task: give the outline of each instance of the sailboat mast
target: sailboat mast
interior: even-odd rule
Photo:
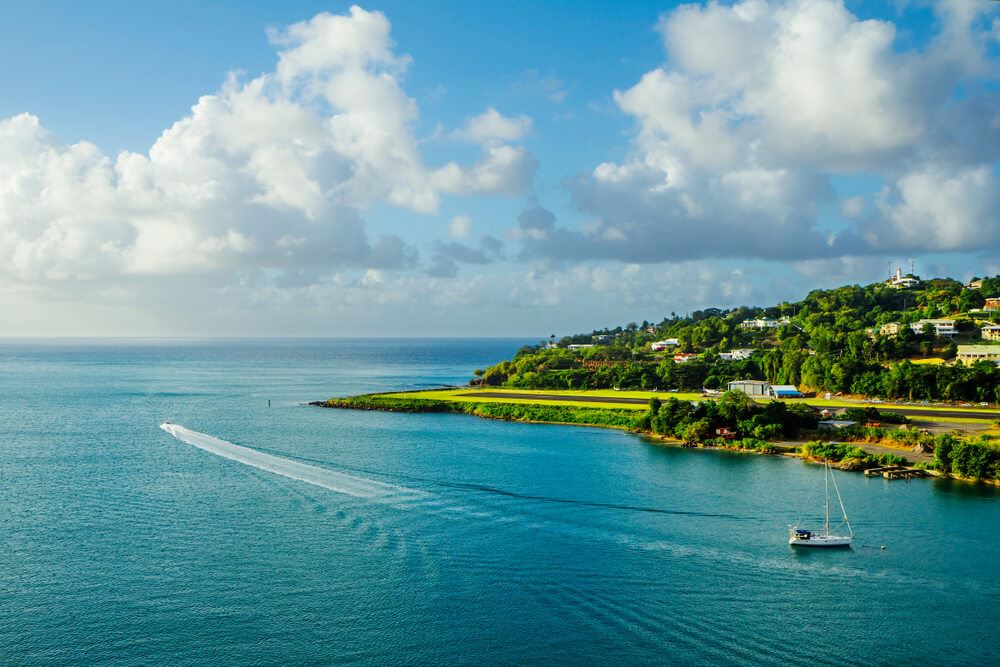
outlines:
[[[829,535],[829,494],[828,490],[829,486],[829,463],[827,459],[825,462],[825,476],[824,480],[825,484],[825,522],[824,527],[826,535]]]
[[[837,483],[835,476],[833,479],[835,490],[842,513],[844,522],[845,522],[852,537],[853,537],[853,530],[850,524],[842,498],[839,492],[839,487]]]

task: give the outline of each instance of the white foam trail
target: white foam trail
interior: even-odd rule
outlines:
[[[216,455],[262,470],[354,497],[376,499],[383,502],[405,502],[426,498],[430,494],[417,490],[355,476],[272,455],[239,445],[171,423],[163,423],[159,427],[179,440]]]

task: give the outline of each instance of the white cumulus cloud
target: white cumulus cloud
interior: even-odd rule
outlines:
[[[459,137],[478,143],[491,144],[498,142],[515,142],[521,140],[530,130],[532,126],[532,120],[524,115],[513,117],[507,117],[491,107],[481,114],[470,119],[467,123],[458,133]]]
[[[317,280],[334,268],[401,268],[414,265],[414,250],[392,235],[369,240],[363,220],[366,209],[379,202],[421,213],[436,213],[442,194],[516,193],[529,186],[536,162],[525,149],[506,145],[523,119],[485,119],[477,127],[477,136],[491,136],[481,158],[470,166],[452,162],[440,167],[425,164],[413,131],[420,110],[400,84],[410,59],[395,52],[389,21],[383,14],[353,7],[345,15],[324,14],[270,33],[278,52],[275,70],[247,80],[232,74],[218,91],[199,98],[188,114],[163,131],[147,154],[128,152],[108,157],[87,141],[67,145],[49,134],[36,116],[25,114],[0,120],[0,277],[22,281],[96,280],[127,276],[255,272],[295,281]]]
[[[664,15],[659,25],[667,62],[643,75],[632,87],[613,94],[618,108],[636,121],[636,131],[626,158],[604,163],[569,183],[570,193],[587,223],[577,228],[552,224],[522,235],[528,257],[613,259],[628,262],[654,262],[693,257],[806,259],[907,249],[914,251],[958,250],[999,241],[994,233],[982,233],[982,227],[999,228],[991,208],[1000,189],[996,166],[1000,156],[1000,60],[989,46],[993,29],[987,3],[958,1],[935,4],[938,30],[919,49],[902,43],[892,21],[858,19],[841,0],[744,0],[733,3],[685,4]],[[861,199],[838,200],[835,179],[847,175],[883,185],[886,193],[879,206],[866,207]],[[824,211],[844,211],[839,228],[820,223]]]

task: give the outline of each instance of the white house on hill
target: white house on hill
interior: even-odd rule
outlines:
[[[922,319],[915,322],[910,325],[912,329],[915,333],[922,333],[925,325],[929,324],[934,330],[936,336],[957,336],[958,332],[955,327],[955,321],[950,319]]]
[[[778,328],[790,322],[789,318],[783,317],[779,319],[761,318],[750,320],[746,320],[740,323],[741,330],[762,330]]]

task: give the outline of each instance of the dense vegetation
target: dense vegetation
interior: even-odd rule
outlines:
[[[399,412],[447,412],[467,414],[486,418],[519,421],[589,425],[638,430],[641,426],[640,421],[642,413],[635,410],[610,408],[589,408],[570,406],[480,402],[445,401],[438,400],[407,399],[374,395],[332,399],[322,404],[328,407]]]
[[[937,336],[927,324],[917,333],[908,325],[922,319],[950,317],[960,333],[958,342],[984,343],[979,338],[979,327],[1000,320],[1000,311],[980,312],[987,297],[1000,296],[1000,276],[983,279],[981,289],[970,289],[951,279],[927,280],[919,289],[895,290],[882,283],[812,291],[803,301],[766,308],[707,309],[682,317],[673,313],[656,325],[648,322],[565,337],[556,344],[523,347],[513,359],[476,372],[483,385],[547,389],[667,389],[690,390],[723,388],[732,379],[754,379],[799,386],[807,390],[917,400],[1000,402],[1000,367],[984,360],[971,365],[931,363],[955,357],[956,341]],[[788,319],[777,328],[744,330],[740,323],[759,317]],[[718,356],[734,348],[754,349],[750,358],[725,360]],[[667,352],[653,352],[649,343],[664,339],[676,339],[678,344]],[[700,354],[697,359],[678,364],[674,359],[675,352]],[[900,323],[899,333],[880,333],[881,326],[890,323]],[[569,349],[572,344],[594,345],[586,349]]]
[[[934,460],[935,468],[944,472],[975,479],[1000,479],[1000,449],[987,438],[976,440],[963,440],[946,434],[936,437],[934,447]]]
[[[719,400],[709,400],[698,402],[682,401],[672,397],[662,402],[656,398],[651,399],[649,409],[639,422],[639,429],[653,433],[673,437],[689,443],[699,443],[714,437],[720,429],[728,429],[732,435],[765,440],[783,437],[794,438],[804,429],[815,429],[819,417],[810,407],[802,405],[789,405],[776,401],[760,405],[741,392],[725,392]]]
[[[829,442],[813,441],[805,444],[802,448],[803,454],[811,458],[839,462],[842,467],[855,468],[863,468],[875,465],[880,466],[901,465],[907,462],[903,457],[892,454],[872,454],[857,446],[839,442]]]

